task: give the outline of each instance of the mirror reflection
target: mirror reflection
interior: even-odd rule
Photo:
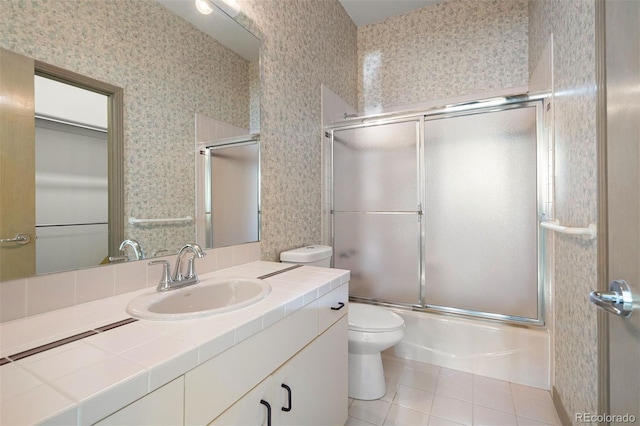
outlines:
[[[259,134],[249,134],[198,144],[198,151],[201,158],[196,160],[197,174],[203,176],[202,185],[196,184],[196,192],[202,194],[203,208],[198,210],[197,225],[198,243],[207,248],[216,248],[256,241],[260,239],[260,160]]]
[[[102,263],[108,256],[108,142],[108,96],[36,75],[35,80],[35,140],[36,274],[87,267]]]
[[[97,2],[89,0],[50,3],[25,0],[2,1],[0,21],[0,47],[40,63],[53,65],[123,89],[122,155],[123,171],[113,178],[122,181],[123,192],[120,197],[122,222],[117,225],[121,242],[125,239],[137,242],[144,257],[174,252],[187,242],[195,241],[197,216],[194,171],[194,118],[199,114],[250,132],[259,132],[259,40],[218,9],[208,16],[200,15],[198,23],[185,22],[195,5],[192,1],[125,0],[118,2]],[[40,218],[44,207],[38,207],[34,224],[98,226],[112,225],[111,213],[105,221],[105,212],[82,212],[85,207],[74,206],[68,199],[73,194],[87,202],[94,196],[67,189],[67,195],[51,189],[55,180],[59,185],[72,174],[83,174],[84,184],[104,192],[104,168],[76,156],[81,150],[68,137],[66,149],[58,150],[46,167],[57,168],[57,179],[45,173],[38,177],[38,185],[51,188],[47,197],[52,216]],[[38,260],[46,263],[46,269],[38,269],[37,273],[69,270],[124,257],[133,259],[137,256],[130,243],[119,250],[120,245],[110,241],[108,251],[104,251],[104,229],[98,231],[102,253],[86,264],[73,263],[79,259],[72,249],[80,247],[71,236],[64,236],[70,242],[62,243],[59,237],[40,236],[40,228],[70,233],[71,227],[38,226]],[[242,36],[226,36],[225,45],[204,33],[208,23],[222,21],[225,25],[216,25],[217,30],[234,31]],[[15,244],[0,243],[0,258],[7,252],[15,252]],[[2,226],[0,238],[22,232]],[[92,138],[98,134],[84,131],[76,137]],[[67,217],[56,216],[55,209],[71,212]],[[242,46],[234,49],[226,46],[242,39]],[[34,274],[30,272],[1,278],[10,279]],[[39,253],[49,240],[49,254]],[[88,203],[94,208],[105,203],[95,200]],[[151,220],[144,223],[134,223],[131,218]],[[190,218],[184,221],[164,221],[173,218]],[[38,127],[57,127],[49,122]],[[4,151],[6,141],[2,138],[0,146]],[[57,129],[46,128],[50,132],[61,132]],[[72,171],[77,166],[85,171]]]

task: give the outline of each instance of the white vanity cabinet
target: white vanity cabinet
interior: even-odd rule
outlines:
[[[259,261],[210,273],[209,278],[260,277],[271,286],[271,292],[263,301],[219,316],[179,322],[170,321],[111,322],[123,317],[132,298],[153,292],[147,289],[90,302],[86,306],[67,308],[0,325],[1,342],[0,349],[3,353],[20,355],[26,349],[43,350],[36,361],[9,356],[2,361],[2,387],[21,390],[0,398],[1,424],[41,424],[138,426],[230,424],[239,425],[268,425],[267,410],[261,399],[271,406],[271,425],[343,425],[347,418],[348,362],[348,329],[347,325],[349,272],[345,270],[299,266],[291,267],[276,263]],[[67,346],[61,341],[51,350],[37,347],[53,336],[76,336],[78,324],[86,322],[88,312],[92,313],[88,329],[100,330]],[[58,370],[61,357],[76,361],[66,367],[62,378]],[[283,384],[291,390],[291,411],[282,411],[289,406],[289,391]],[[51,323],[52,327],[40,327],[44,323]],[[25,376],[30,390],[25,388]],[[28,406],[38,410],[24,410]]]
[[[267,405],[259,403],[262,399],[271,406],[271,425],[343,424],[347,417],[347,367],[348,363],[347,308],[336,310],[348,302],[348,285],[343,285],[279,321],[267,328],[199,366],[185,375],[185,425],[219,424],[238,425],[267,425]],[[288,392],[282,384],[290,387],[293,407],[290,412],[282,411],[282,407],[288,407]]]
[[[347,373],[347,316],[342,318],[233,405],[210,424],[217,425],[289,425],[293,426],[306,425],[341,425],[346,421],[348,396],[346,383]]]
[[[179,425],[183,423],[184,407],[184,376],[181,376],[122,409],[96,423],[96,425],[101,426],[142,425],[148,426],[159,425]]]

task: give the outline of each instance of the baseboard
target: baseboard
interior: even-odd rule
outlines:
[[[559,395],[554,385],[552,388],[552,396],[553,402],[561,422],[565,426],[571,426],[573,423],[566,411]]]

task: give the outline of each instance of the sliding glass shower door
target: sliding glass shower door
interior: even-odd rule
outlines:
[[[389,119],[334,128],[332,132],[333,201],[332,212],[334,267],[351,270],[350,297],[358,300],[535,324],[543,323],[543,284],[541,234],[538,223],[543,219],[548,196],[549,150],[542,131],[542,101],[506,101],[504,105],[476,105],[460,110],[445,108],[406,118]]]
[[[455,312],[482,313],[496,317],[538,319],[538,271],[538,221],[542,206],[538,189],[538,149],[537,108],[535,103],[497,111],[426,117],[425,124],[426,200],[425,207],[425,256],[426,302],[430,307]],[[540,169],[542,175],[548,170]]]
[[[334,267],[351,270],[350,292],[351,296],[383,302],[411,305],[419,303],[420,285],[420,208],[419,161],[420,143],[419,136],[420,120],[414,120],[338,130],[333,132],[333,203]]]

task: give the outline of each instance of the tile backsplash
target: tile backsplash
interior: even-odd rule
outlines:
[[[156,286],[162,273],[160,267],[147,265],[149,261],[145,260],[58,273],[0,282],[0,322],[10,321],[128,292]],[[196,262],[197,272],[202,274],[254,261],[260,260],[260,242],[251,243],[215,249],[206,250],[206,256]],[[174,265],[176,255],[161,257]]]

